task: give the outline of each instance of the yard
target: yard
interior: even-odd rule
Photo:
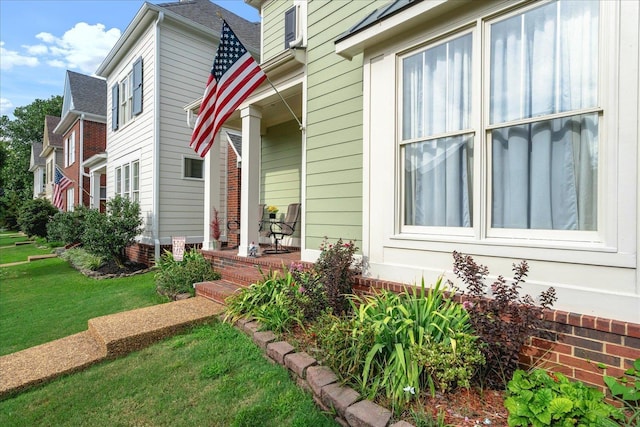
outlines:
[[[228,325],[215,322],[194,329],[117,360],[102,363],[82,372],[67,376],[0,402],[0,425],[22,426],[41,425],[171,425],[254,426],[258,423],[265,426],[336,426],[331,416],[323,413],[314,405],[312,398],[293,383],[284,368],[269,363],[249,338]],[[0,268],[0,356],[85,330],[88,319],[106,314],[162,303],[163,299],[156,295],[153,272],[120,279],[98,280],[86,278],[58,257],[35,262]],[[1,249],[9,257],[12,249]]]

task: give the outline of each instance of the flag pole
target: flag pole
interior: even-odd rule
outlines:
[[[304,130],[304,128],[302,124],[293,111],[289,105],[278,90],[277,89],[267,75],[266,79],[274,90],[278,95],[287,108],[291,113],[298,124],[299,125],[299,129],[300,131]]]

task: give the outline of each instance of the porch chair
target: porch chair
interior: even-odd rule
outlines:
[[[285,236],[290,236],[294,234],[301,215],[301,203],[291,203],[288,207],[284,221],[275,221],[271,222],[269,236],[274,239],[275,247],[276,248],[263,251],[267,253],[286,253],[291,252],[287,249],[282,247],[281,243],[280,243]]]
[[[270,232],[264,225],[269,221],[264,221],[264,213],[266,204],[259,204],[257,210],[258,230],[260,236],[268,236]],[[228,234],[240,234],[240,222],[237,220],[230,220],[227,224]]]

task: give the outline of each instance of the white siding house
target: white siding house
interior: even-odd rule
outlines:
[[[186,236],[187,243],[200,244],[205,238],[203,231],[204,215],[204,164],[189,146],[191,129],[185,119],[184,106],[202,95],[219,37],[222,16],[240,30],[236,30],[249,46],[257,45],[259,26],[242,19],[206,0],[193,0],[156,5],[144,3],[117,43],[97,70],[97,74],[107,79],[107,104],[109,110],[107,128],[107,198],[120,194],[139,201],[144,222],[144,230],[139,243],[153,249],[149,255],[159,258],[161,245],[170,245],[172,236]]]

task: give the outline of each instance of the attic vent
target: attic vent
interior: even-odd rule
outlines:
[[[285,49],[289,49],[291,47],[291,43],[295,41],[297,37],[297,6],[294,6],[285,12],[285,37],[284,44]]]

